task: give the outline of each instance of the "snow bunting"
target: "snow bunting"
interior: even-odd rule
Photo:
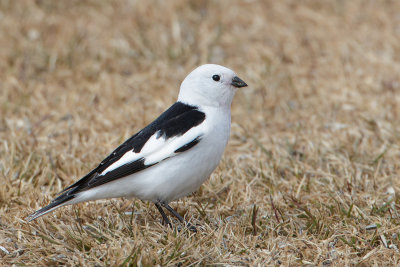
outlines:
[[[150,124],[135,134],[118,147],[95,168],[82,178],[62,191],[49,205],[28,216],[27,220],[31,221],[62,206],[93,200],[121,197],[133,197],[153,202],[161,214],[165,223],[171,224],[163,209],[164,207],[182,222],[184,222],[182,216],[169,206],[170,202],[188,195],[198,189],[214,170],[219,163],[229,138],[231,121],[231,103],[238,88],[248,86],[231,70],[222,66],[211,64],[207,64],[194,69],[182,82],[177,102],[175,103]],[[195,227],[188,224],[189,228],[195,232]]]

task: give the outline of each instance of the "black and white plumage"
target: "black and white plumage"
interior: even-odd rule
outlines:
[[[166,208],[182,222],[182,217],[167,204],[172,201],[185,196],[197,190],[217,166],[221,158],[229,137],[231,119],[230,108],[234,94],[238,88],[248,86],[231,70],[220,65],[206,64],[197,68],[188,75],[182,83],[177,102],[164,112],[157,119],[127,140],[102,161],[98,166],[78,181],[65,189],[47,206],[28,216],[29,222],[59,207],[91,200],[120,197],[133,197],[154,202],[161,213],[165,222],[171,224],[162,209]]]

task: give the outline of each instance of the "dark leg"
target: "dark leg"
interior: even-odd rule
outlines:
[[[187,226],[189,230],[193,232],[197,232],[197,231],[196,227],[192,225],[188,222],[185,222],[184,218],[176,211],[166,203],[165,202],[161,202],[161,205],[167,209],[170,212],[182,223],[186,223]]]
[[[163,222],[164,226],[166,224],[170,226],[172,229],[172,225],[169,219],[163,210],[160,204],[158,203],[159,202],[155,203],[155,205],[161,214],[163,218]]]

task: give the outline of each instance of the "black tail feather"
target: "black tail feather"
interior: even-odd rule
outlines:
[[[71,192],[65,192],[65,193],[61,195],[56,198],[48,205],[38,210],[32,214],[27,217],[26,220],[29,222],[36,219],[37,218],[44,215],[49,212],[50,212],[55,209],[60,207],[67,202],[75,197],[75,195],[73,194],[67,194]]]
[[[86,186],[92,178],[96,175],[97,175],[96,168],[89,173],[78,181],[76,182],[59,193],[59,196],[54,199],[50,204],[38,210],[34,213],[30,215],[26,218],[27,221],[31,221],[52,211],[60,207],[65,205],[66,203],[67,202],[74,198],[81,188]]]

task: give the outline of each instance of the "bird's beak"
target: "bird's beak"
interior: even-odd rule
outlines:
[[[234,85],[232,86],[239,88],[244,87],[248,86],[247,85],[244,81],[239,78],[240,77],[235,76],[232,80],[231,85]]]

